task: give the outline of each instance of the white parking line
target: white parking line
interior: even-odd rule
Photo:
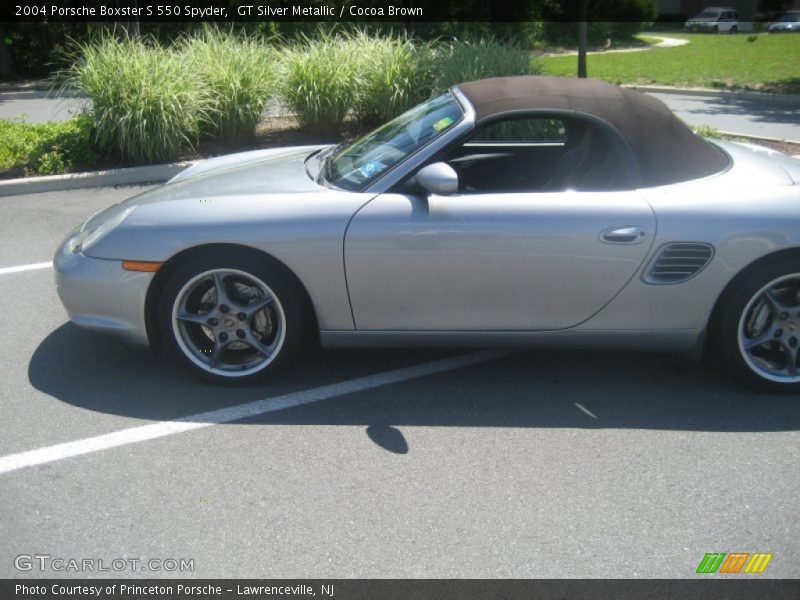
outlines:
[[[420,364],[414,366],[366,376],[317,388],[295,392],[280,396],[268,398],[226,408],[187,416],[178,420],[161,422],[130,428],[92,437],[0,457],[0,474],[90,453],[167,436],[222,423],[226,423],[341,396],[448,371],[500,358],[512,352],[503,350],[486,350]]]
[[[577,402],[574,402],[575,406],[580,410],[589,416],[595,419],[598,419],[598,417],[583,405]]]
[[[27,271],[40,269],[51,268],[54,264],[51,262],[43,262],[41,263],[36,263],[30,264],[11,267],[0,268],[0,275]]]

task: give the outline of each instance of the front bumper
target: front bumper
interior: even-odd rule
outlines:
[[[60,248],[54,259],[55,276],[58,294],[72,321],[83,328],[112,334],[128,342],[149,345],[145,321],[145,301],[148,288],[154,274],[122,270],[122,261],[94,258],[80,252],[71,253],[68,239]]]

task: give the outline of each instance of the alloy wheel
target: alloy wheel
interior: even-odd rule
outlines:
[[[738,326],[738,340],[739,350],[745,362],[757,375],[770,381],[787,384],[800,382],[800,366],[798,366],[798,347],[800,343],[800,273],[783,276],[773,280],[764,286],[753,295],[742,312]]]
[[[285,341],[285,315],[283,307],[275,294],[263,281],[245,272],[232,269],[213,269],[199,274],[188,281],[177,294],[172,310],[172,326],[178,346],[188,359],[201,368],[212,374],[227,377],[241,377],[251,375],[266,368],[278,356]]]

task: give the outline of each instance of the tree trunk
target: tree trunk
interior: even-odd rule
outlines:
[[[124,21],[118,22],[114,25],[120,27],[123,33],[123,37],[130,38],[138,38],[140,34],[139,21],[138,16],[131,16],[129,21]],[[118,0],[117,5],[118,7],[131,8],[138,8],[138,0]]]
[[[580,0],[579,9],[578,36],[578,78],[587,78],[587,30],[588,0]]]
[[[10,79],[12,75],[11,60],[9,51],[5,41],[6,34],[5,29],[2,23],[0,23],[0,79]]]

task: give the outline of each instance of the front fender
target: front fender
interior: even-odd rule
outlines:
[[[345,230],[351,216],[369,199],[368,195],[340,192],[329,192],[267,197],[218,197],[169,201],[140,205],[124,222],[89,249],[86,254],[97,258],[163,262],[193,247],[211,244],[232,244],[244,246],[265,252],[288,267],[306,288],[317,315],[319,326],[324,329],[353,330],[354,326],[345,280],[343,245]]]

